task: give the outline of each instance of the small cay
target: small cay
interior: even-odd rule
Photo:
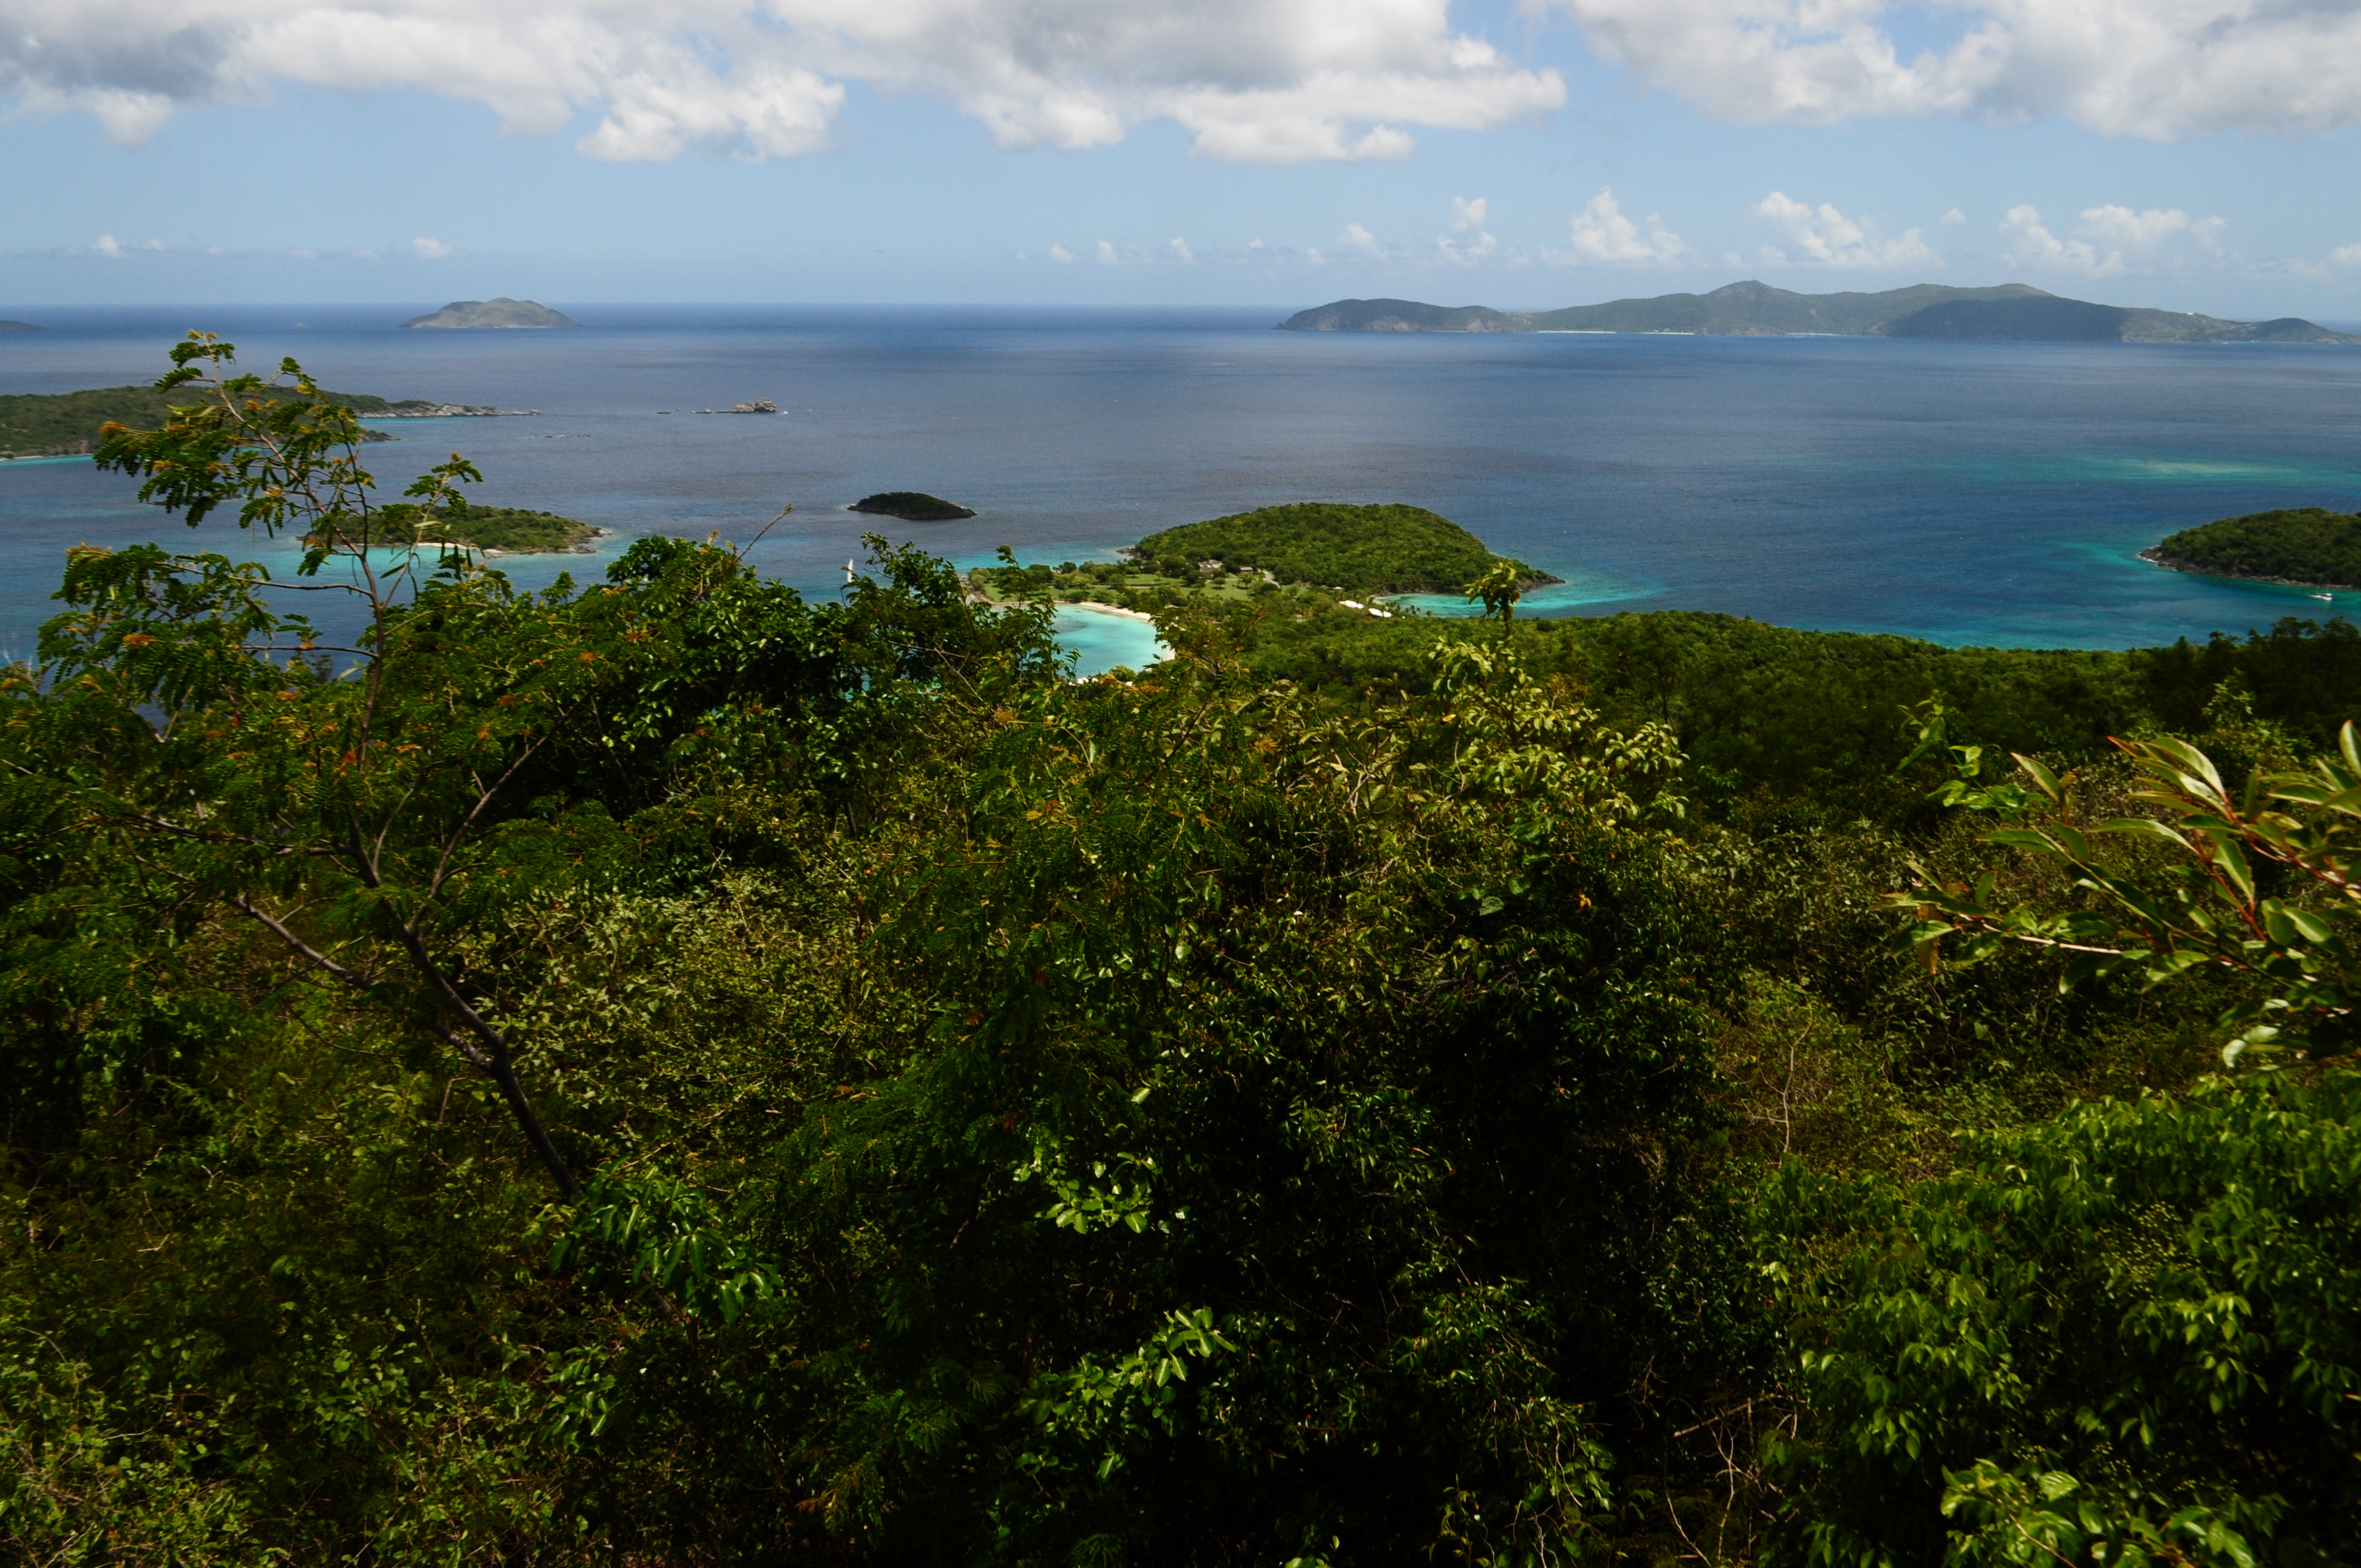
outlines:
[[[977,516],[973,510],[926,493],[895,491],[874,494],[852,504],[850,510],[856,512],[890,516],[911,521],[955,521]]]

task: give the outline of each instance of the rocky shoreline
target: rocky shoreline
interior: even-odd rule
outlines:
[[[451,403],[418,406],[405,405],[357,415],[363,421],[439,418],[536,417],[542,413],[538,409],[521,411],[507,410],[489,405],[466,405]]]
[[[2167,570],[2192,575],[2205,576],[2229,581],[2248,582],[2325,590],[2361,591],[2361,584],[2279,576],[2239,574],[2213,570],[2164,554],[2158,546],[2138,552],[2138,558]]]

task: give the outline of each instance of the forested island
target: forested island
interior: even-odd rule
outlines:
[[[1338,607],[1383,619],[1390,614],[1375,603],[1380,597],[1422,592],[1459,593],[1470,583],[1497,571],[1520,590],[1560,580],[1521,563],[1494,554],[1471,532],[1429,510],[1410,506],[1302,502],[1268,508],[1152,532],[1124,551],[1120,561],[1023,565],[1005,554],[1005,565],[971,573],[973,585],[994,601],[1037,597],[1151,613],[1205,596],[1209,602],[1266,599],[1289,606],[1299,618],[1314,606]],[[1361,594],[1368,604],[1343,598]]]
[[[2361,515],[2338,513],[2321,508],[2281,509],[2226,519],[2174,533],[2142,554],[2143,558],[2173,569],[2235,578],[2327,587],[2361,588]]]
[[[2361,343],[2361,337],[2336,333],[2296,317],[2242,323],[2191,313],[2112,306],[2060,298],[2024,283],[1970,289],[1925,284],[1889,291],[1806,295],[1745,280],[1703,294],[1679,293],[1544,312],[1502,312],[1481,306],[1444,307],[1398,300],[1345,300],[1301,312],[1279,324],[1284,331],[1651,333],[1708,335],[1777,336],[1795,334],[2048,341]]]
[[[21,1563],[1212,1565],[1698,1563],[1789,1568],[2316,1568],[2351,1552],[2361,1488],[2361,1072],[2355,1071],[2361,632],[2306,620],[2135,652],[1961,650],[1680,613],[1536,621],[1517,613],[1515,564],[1486,554],[1484,620],[1355,612],[1341,583],[1402,579],[1395,561],[1192,573],[1155,612],[1172,658],[1149,672],[1073,680],[1040,601],[983,602],[945,561],[880,536],[840,598],[807,599],[715,542],[641,538],[595,581],[528,593],[467,558],[390,587],[335,552],[368,494],[332,484],[358,428],[324,398],[256,411],[224,344],[193,347],[191,414],[108,437],[97,459],[200,527],[191,551],[74,549],[37,654],[0,691],[0,1556]],[[332,542],[318,586],[363,594],[370,635],[332,654],[233,553],[237,516]],[[455,457],[398,503],[447,512],[478,475]],[[267,416],[292,466],[250,466]]]
[[[904,521],[955,521],[976,516],[974,510],[923,492],[895,491],[873,494],[852,503],[849,510],[856,512],[894,517]]]

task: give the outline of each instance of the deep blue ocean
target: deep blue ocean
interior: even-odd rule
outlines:
[[[564,307],[582,331],[467,333],[401,331],[404,307],[220,307],[24,312],[51,331],[0,335],[0,392],[58,391],[154,378],[177,336],[198,326],[230,337],[248,368],[294,355],[330,389],[542,411],[537,418],[397,422],[398,443],[366,449],[386,494],[456,450],[485,471],[475,499],[562,511],[615,531],[600,556],[503,562],[520,584],[595,575],[627,538],[649,531],[748,541],[789,500],[796,510],[751,552],[758,567],[815,594],[834,591],[863,533],[882,527],[968,565],[1006,543],[1028,561],[1100,558],[1151,530],[1288,499],[1413,502],[1568,580],[1529,602],[1535,614],[1699,608],[1799,627],[1899,633],[1954,644],[2128,647],[2343,612],[2297,589],[2214,581],[2151,568],[2136,553],[2181,526],[2275,506],[2361,507],[2361,346],[1988,344],[1888,339],[1310,334],[1270,330],[1284,311]],[[214,520],[194,533],[135,500],[135,483],[74,459],[0,465],[0,657],[27,653],[69,543],[159,540],[292,566],[295,553]],[[976,508],[971,521],[914,525],[848,513],[845,503],[879,489],[925,489]],[[1145,652],[1137,624],[1068,617],[1086,669]],[[697,414],[758,397],[777,401],[777,418]]]

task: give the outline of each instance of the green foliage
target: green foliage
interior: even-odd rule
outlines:
[[[1687,615],[1514,620],[1515,565],[1492,563],[1493,628],[1373,615],[1247,573],[1082,564],[985,568],[994,607],[943,562],[878,538],[840,602],[813,606],[710,544],[642,538],[597,582],[523,595],[466,552],[385,549],[474,518],[460,458],[380,504],[349,412],[290,366],[262,383],[200,338],[179,348],[160,428],[111,432],[103,456],[181,514],[306,536],[297,584],[214,553],[76,550],[36,664],[0,684],[0,1556],[58,1562],[1546,1564],[1578,1559],[2291,1563],[2351,1539],[2354,1083],[2320,1062],[2346,1014],[2345,837],[2361,759],[2308,756],[2350,647],[2340,623],[2144,656],[1956,651]],[[1049,635],[1049,601],[1070,592],[1152,595],[1173,660],[1143,676],[1072,682]],[[366,630],[332,649],[274,596],[293,587],[359,597]],[[2199,1081],[2224,1017],[2276,1070],[2246,1086]],[[1930,969],[1906,938],[1925,909],[1980,958]],[[2058,941],[2110,951],[2061,992]],[[1998,845],[1927,795],[2008,815]],[[2197,706],[2187,742],[2154,730],[2164,701]]]
[[[1457,592],[1499,563],[1473,534],[1429,510],[1403,505],[1358,506],[1333,503],[1296,503],[1176,527],[1145,536],[1135,549],[1145,560],[1192,563],[1213,558],[1230,568],[1267,572],[1282,583],[1305,583],[1356,593]],[[1526,581],[1544,580],[1521,563],[1507,563]]]
[[[2160,1099],[2087,1104],[2036,1128],[1973,1139],[1971,1169],[1911,1190],[1875,1178],[1853,1185],[1786,1176],[1766,1203],[1764,1268],[1793,1303],[1805,1416],[1797,1431],[1772,1444],[1771,1474],[1790,1497],[1773,1561],[1820,1564],[2254,1563],[2335,1552],[2348,1543],[2361,1489],[2352,1461],[2361,1384],[2361,1339],[2349,1304],[2361,1286],[2361,1079],[2345,1076],[2311,1089],[2283,1081],[2212,1086],[2186,1103]]]
[[[2361,517],[2314,507],[2277,510],[2221,520],[2171,534],[2147,553],[2153,560],[2179,569],[2232,577],[2295,582],[2337,587],[2361,587]]]
[[[2350,876],[2361,834],[2361,741],[2346,723],[2337,755],[2300,772],[2253,771],[2235,795],[2212,759],[2180,740],[2122,742],[2146,785],[2131,797],[2150,814],[2099,817],[2079,813],[2073,773],[2059,777],[2034,758],[2015,757],[2021,783],[1984,781],[1982,748],[1954,747],[1959,774],[1939,791],[1944,801],[1993,813],[2007,824],[1984,839],[2063,865],[2087,900],[2062,910],[2007,900],[1995,867],[1970,885],[1921,874],[1920,886],[1894,898],[1919,921],[1910,935],[1933,968],[1945,938],[1965,934],[1958,958],[1971,963],[2012,942],[2072,954],[2059,984],[2131,972],[2151,990],[2202,966],[2232,971],[2254,992],[2222,1013],[2217,1025],[2232,1034],[2224,1060],[2300,1046],[2312,1058],[2340,1056],[2355,1046],[2356,992],[2361,991],[2353,931],[2361,916],[2361,889]],[[2161,866],[2115,842],[2166,848]],[[1938,712],[1923,745],[1943,743]]]
[[[19,394],[0,396],[0,458],[86,454],[96,450],[105,425],[160,426],[170,417],[165,397],[152,387],[136,386],[55,394]],[[367,416],[424,404],[413,402],[395,404],[371,395],[324,391],[322,398]],[[291,388],[255,388],[250,396],[279,401],[294,393]],[[370,431],[362,439],[388,439]]]

